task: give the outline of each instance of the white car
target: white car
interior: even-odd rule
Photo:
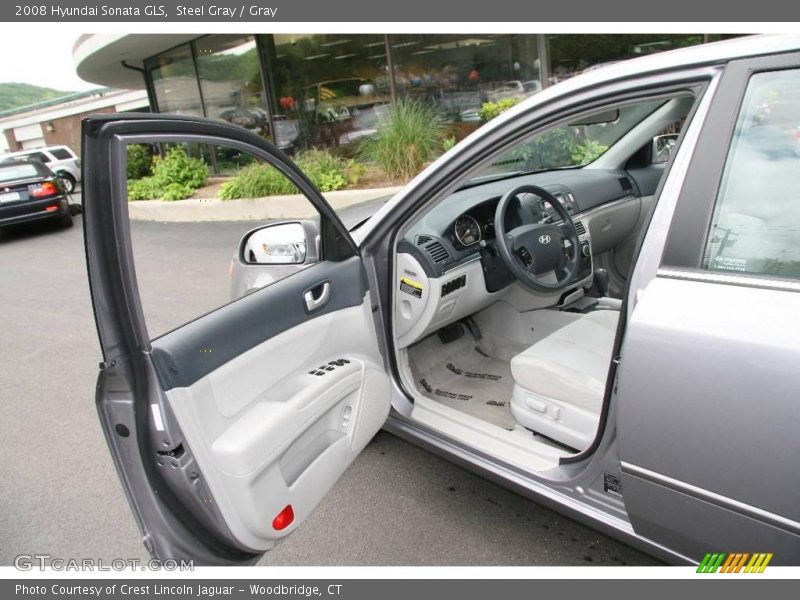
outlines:
[[[68,193],[72,193],[81,179],[80,159],[74,151],[64,144],[39,148],[18,151],[0,156],[0,161],[15,159],[31,159],[40,161],[59,177]]]

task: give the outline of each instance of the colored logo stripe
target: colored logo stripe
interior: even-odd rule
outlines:
[[[706,553],[696,572],[701,573],[737,573],[741,572],[748,573],[763,573],[773,556],[773,553],[734,553],[729,554],[725,553]]]

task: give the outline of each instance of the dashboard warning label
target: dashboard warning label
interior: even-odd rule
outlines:
[[[410,279],[405,277],[401,277],[400,282],[400,290],[417,298],[421,298],[422,294],[423,288],[422,284]]]

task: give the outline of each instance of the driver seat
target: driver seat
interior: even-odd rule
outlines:
[[[577,450],[584,450],[590,445],[596,434],[619,317],[619,310],[605,308],[586,313],[568,325],[554,332],[511,359],[511,371],[515,382],[511,405],[511,411],[516,421],[526,428]]]

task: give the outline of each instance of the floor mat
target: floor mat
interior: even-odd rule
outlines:
[[[431,335],[408,349],[411,364],[419,391],[446,405],[503,428],[512,430],[516,423],[510,411],[513,383],[509,362],[491,357],[482,351],[470,334],[465,333],[460,339],[444,345],[436,335]]]

